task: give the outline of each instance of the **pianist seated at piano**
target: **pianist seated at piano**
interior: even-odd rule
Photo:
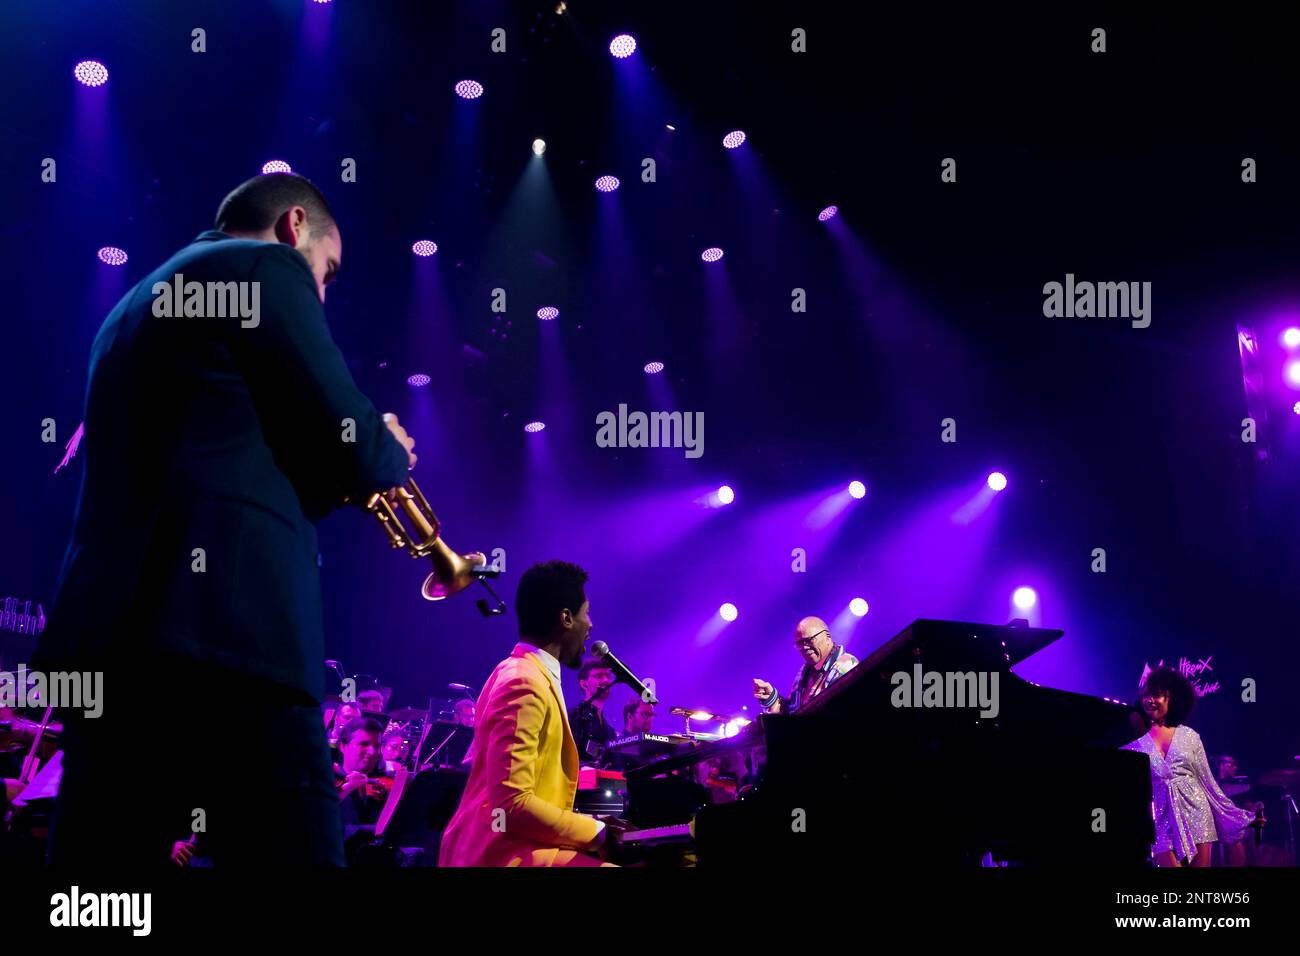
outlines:
[[[1156,839],[1151,852],[1157,866],[1210,866],[1212,845],[1220,840],[1229,845],[1239,843],[1250,827],[1263,824],[1262,814],[1258,822],[1252,813],[1235,805],[1223,792],[1211,772],[1200,736],[1185,723],[1195,701],[1195,691],[1184,676],[1171,668],[1157,668],[1147,676],[1137,700],[1140,722],[1146,726],[1146,733],[1123,749],[1147,753],[1150,763]]]
[[[443,835],[439,857],[440,866],[598,866],[618,821],[608,823],[573,810],[579,775],[579,752],[566,716],[560,666],[576,669],[581,665],[591,623],[585,589],[588,573],[573,563],[552,561],[532,566],[520,577],[515,604],[521,642],[491,673],[479,697],[469,773],[460,804]]]
[[[794,713],[805,703],[827,690],[838,680],[858,665],[858,659],[833,640],[825,621],[812,615],[799,621],[795,631],[794,645],[804,660],[789,696],[781,696],[771,684],[757,677],[753,681],[754,696],[766,711],[772,713]]]

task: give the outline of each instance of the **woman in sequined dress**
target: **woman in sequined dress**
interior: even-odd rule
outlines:
[[[1154,861],[1158,866],[1181,866],[1186,860],[1193,866],[1210,866],[1211,845],[1218,839],[1235,844],[1256,821],[1253,814],[1236,806],[1222,791],[1210,770],[1200,735],[1184,723],[1195,701],[1195,690],[1179,672],[1163,667],[1148,674],[1137,701],[1147,732],[1124,748],[1145,752],[1150,760],[1156,836],[1152,849]]]

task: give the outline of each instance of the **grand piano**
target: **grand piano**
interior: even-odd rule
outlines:
[[[857,668],[793,715],[763,715],[738,736],[698,745],[628,771],[626,818],[633,828],[622,839],[621,862],[689,861],[702,866],[773,868],[844,863],[951,867],[989,865],[1068,866],[1142,866],[1154,837],[1148,759],[1144,754],[1116,749],[1138,735],[1129,705],[1033,684],[1010,669],[1059,638],[1063,632],[1014,624],[1002,626],[920,619],[863,659]],[[917,664],[923,673],[997,675],[997,716],[981,717],[979,707],[895,707],[895,672],[915,675]]]

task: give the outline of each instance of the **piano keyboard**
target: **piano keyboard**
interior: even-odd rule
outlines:
[[[690,823],[663,827],[624,831],[621,835],[620,842],[626,845],[643,845],[660,842],[672,842],[692,839]]]

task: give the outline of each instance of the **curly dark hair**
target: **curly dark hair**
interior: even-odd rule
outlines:
[[[523,573],[517,588],[515,606],[521,637],[547,638],[559,623],[561,612],[566,609],[576,615],[586,600],[584,586],[588,580],[588,573],[577,564],[556,560],[533,565]]]
[[[1138,712],[1148,730],[1151,722],[1142,705],[1143,697],[1152,692],[1158,693],[1163,692],[1168,694],[1169,700],[1165,724],[1173,728],[1185,723],[1192,710],[1196,700],[1196,693],[1190,682],[1178,671],[1172,668],[1161,667],[1152,671],[1147,677],[1139,691],[1136,703]]]

